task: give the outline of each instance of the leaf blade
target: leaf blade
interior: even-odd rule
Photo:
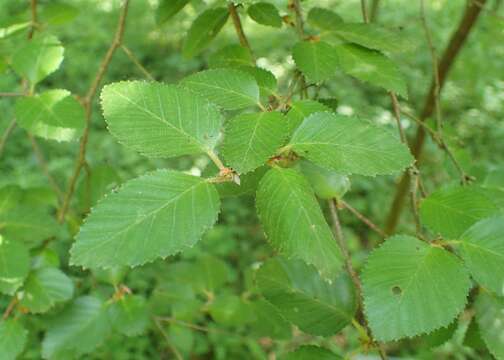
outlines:
[[[389,131],[357,118],[344,116],[325,112],[318,112],[307,117],[294,133],[288,146],[300,155],[325,168],[336,171],[342,175],[353,174],[360,174],[369,176],[391,174],[404,169],[412,163],[413,159],[407,147],[403,144],[393,135]]]
[[[234,110],[252,106],[256,106],[259,102],[259,88],[254,78],[250,75],[244,72],[233,69],[224,69],[220,68],[198,72],[185,78],[181,81],[181,85],[195,93],[206,98],[213,103],[227,110]]]
[[[126,146],[148,157],[170,157],[201,153],[213,148],[217,141],[222,121],[222,117],[215,106],[187,91],[176,86],[157,83],[149,83],[141,81],[124,81],[107,85],[102,89],[101,99],[104,116],[107,122],[109,130],[113,136]]]
[[[205,230],[214,224],[217,219],[220,203],[215,187],[203,179],[175,171],[159,170],[125,183],[117,192],[111,194],[99,203],[91,213],[82,227],[71,250],[71,264],[92,268],[97,267],[109,268],[122,265],[135,266],[174,254],[194,245],[200,238]]]
[[[362,274],[364,305],[364,311],[374,335],[379,341],[388,341],[427,333],[450,324],[454,317],[464,308],[471,283],[467,272],[459,260],[453,255],[443,249],[432,246],[413,237],[405,235],[399,235],[388,239],[384,244],[370,255]]]
[[[282,144],[285,137],[284,131],[286,123],[283,115],[278,112],[263,112],[259,113],[242,114],[229,120],[224,131],[225,136],[222,146],[222,153],[224,158],[231,166],[235,170],[242,174],[252,171],[265,163],[276,151]]]
[[[304,260],[307,264],[312,264],[325,276],[333,277],[340,270],[342,263],[341,253],[326,222],[309,183],[298,171],[291,169],[272,168],[262,179],[257,192],[256,203],[258,214],[267,237],[274,249],[289,258],[296,258]]]

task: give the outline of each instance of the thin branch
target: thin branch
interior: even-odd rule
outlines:
[[[481,12],[481,6],[470,3],[465,9],[464,14],[456,30],[452,35],[439,63],[439,81],[441,91],[451,68],[470,32],[473,28]],[[396,193],[390,210],[387,219],[385,231],[388,233],[392,233],[396,227],[401,214],[404,198],[408,192],[410,180],[407,170],[403,175],[399,183],[396,188]],[[425,101],[423,109],[419,118],[424,121],[431,116],[434,110],[436,80],[432,78],[430,89]],[[424,127],[419,127],[411,147],[413,156],[420,162],[426,134]],[[487,0],[480,0],[480,4],[484,4]]]
[[[15,308],[19,301],[19,300],[16,293],[9,303],[5,311],[2,316],[2,320],[6,320],[11,314]]]
[[[300,0],[293,0],[292,3],[292,7],[294,11],[295,15],[295,24],[296,30],[300,39],[303,39],[305,34],[304,27],[304,22],[302,14],[302,10],[300,2]]]
[[[211,150],[207,151],[207,153],[209,157],[214,163],[218,168],[221,171],[227,170],[228,169],[223,163],[216,153]]]
[[[16,122],[15,119],[13,119],[5,131],[0,139],[0,159],[3,152],[8,139],[11,134],[16,126]]]
[[[411,165],[408,169],[410,176],[410,190],[409,188],[411,210],[414,218],[417,236],[423,239],[419,214],[418,207],[417,195],[418,189],[418,182],[419,172],[415,165]],[[394,117],[397,125],[400,136],[401,142],[409,148],[407,140],[401,121],[401,111],[399,103],[397,97],[394,92],[388,92],[391,98]]]
[[[434,88],[434,105],[436,118],[437,130],[440,136],[442,136],[442,122],[440,104],[440,85],[438,63],[438,59],[435,47],[434,48],[431,32],[427,23],[425,12],[424,0],[420,0],[420,15],[422,26],[424,30],[429,49],[431,56],[432,66],[433,70]]]
[[[384,238],[388,235],[375,224],[361,213],[346,202],[342,200],[339,200],[339,204],[340,204],[345,208],[348,210],[355,216],[372,230],[379,234],[380,236]]]
[[[342,253],[346,270],[350,277],[352,282],[354,285],[357,292],[357,296],[359,303],[360,309],[363,309],[363,303],[362,286],[359,278],[352,264],[350,255],[344,237],[339,219],[337,207],[337,200],[332,198],[329,202],[329,207],[333,226],[333,230],[339,247]],[[375,343],[378,348],[380,356],[384,360],[388,358],[382,344],[375,342]],[[362,325],[366,328],[369,338],[373,341],[372,333],[364,316]]]
[[[154,318],[154,323],[155,321],[156,326],[164,338],[171,352],[173,353],[177,360],[183,360],[183,357],[176,347],[172,344],[170,339],[168,335],[163,328],[158,318]]]
[[[360,1],[361,5],[361,10],[364,23],[368,23],[369,21],[369,19],[367,7],[366,0],[362,0]]]
[[[425,129],[432,139],[438,146],[442,150],[446,153],[448,157],[456,169],[459,173],[461,179],[461,183],[464,184],[472,180],[473,178],[465,172],[460,164],[455,157],[453,153],[444,140],[438,133],[431,128],[425,123],[412,114],[408,112],[403,110],[402,113],[406,116],[414,121],[421,127]]]
[[[31,14],[31,21],[28,37],[29,40],[32,39],[34,33],[37,25],[37,0],[31,0],[30,4]]]
[[[52,176],[49,171],[47,162],[35,138],[28,132],[28,137],[31,143],[33,151],[37,159],[37,161],[42,171],[48,180],[51,186],[57,195],[59,202],[63,198],[63,193],[59,186],[55,180]]]
[[[228,5],[228,9],[234,25],[236,34],[237,34],[239,40],[241,45],[249,50],[250,54],[254,57],[252,49],[243,29],[240,17],[237,11],[237,6],[232,2],[231,1]]]
[[[397,126],[400,136],[401,142],[407,146],[409,147],[408,141],[401,123],[401,112],[399,103],[397,97],[394,92],[389,92],[389,95],[391,99],[394,118],[396,121]]]
[[[304,22],[300,0],[292,0],[291,7],[295,14],[295,28],[297,33],[300,40],[304,40],[305,37]],[[308,90],[306,86],[306,80],[305,76],[301,74],[301,76],[299,80],[300,84],[301,93],[300,94],[301,99],[308,98]]]
[[[116,31],[112,42],[104,57],[96,75],[84,99],[84,105],[86,113],[86,125],[81,139],[79,153],[76,161],[76,165],[68,186],[63,202],[63,204],[59,212],[58,219],[60,223],[64,221],[67,212],[75,189],[76,183],[79,177],[81,171],[86,161],[85,159],[87,146],[91,124],[92,106],[93,99],[102,80],[106,72],[114,54],[121,45],[125,29],[125,24],[128,11],[129,0],[125,0],[121,11]]]
[[[123,44],[122,43],[121,48],[123,51],[128,57],[137,67],[140,71],[145,77],[152,81],[155,81],[155,79],[150,73],[140,62],[129,48]]]

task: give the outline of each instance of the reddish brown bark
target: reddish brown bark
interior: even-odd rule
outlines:
[[[477,3],[469,0],[462,18],[457,28],[451,37],[438,65],[440,91],[442,88],[448,75],[449,71],[480,14],[483,6],[487,0],[482,0]],[[397,186],[395,195],[386,223],[385,232],[390,235],[395,229],[400,218],[405,196],[408,192],[410,181],[408,172],[404,172],[400,181]],[[435,87],[436,81],[433,76],[428,94],[425,101],[423,109],[419,120],[424,121],[432,115],[435,107],[436,93]],[[411,146],[412,153],[419,163],[421,159],[421,155],[426,136],[424,127],[418,127],[417,132]]]

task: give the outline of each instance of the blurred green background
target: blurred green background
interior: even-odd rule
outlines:
[[[350,328],[330,339],[316,338],[267,325],[257,319],[250,307],[259,306],[251,275],[255,266],[272,254],[256,218],[253,196],[225,198],[219,222],[194,249],[179,256],[128,271],[86,273],[67,266],[69,244],[89,204],[82,204],[86,189],[84,171],[73,204],[74,225],[61,230],[58,240],[40,251],[40,256],[56,256],[74,279],[78,293],[94,292],[107,299],[121,283],[147,300],[151,314],[173,318],[177,321],[160,324],[161,330],[151,321],[142,335],[126,338],[116,332],[86,359],[173,359],[173,346],[186,359],[272,359],[302,342],[322,344],[341,354],[359,352],[358,334]],[[464,169],[480,183],[488,180],[504,165],[504,7],[499,0],[491,0],[487,5],[459,55],[444,87],[441,100],[445,137]],[[76,94],[85,94],[113,37],[121,1],[112,0],[39,0],[41,30],[58,36],[65,49],[64,60],[60,69],[42,82],[37,90],[61,88]],[[208,48],[195,58],[185,59],[180,52],[188,29],[197,15],[210,6],[226,5],[225,1],[194,0],[164,25],[156,22],[157,0],[132,0],[123,42],[158,82],[174,83],[186,75],[206,68],[210,57],[223,46],[239,43],[230,20]],[[148,159],[118,144],[107,131],[97,99],[94,104],[87,159],[94,175],[91,198],[95,201],[119,183],[156,168],[174,168],[199,173],[209,165],[205,157],[185,157],[173,160]],[[419,1],[381,0],[377,23],[400,31],[414,43],[416,50],[393,57],[407,80],[409,97],[403,106],[416,114],[420,111],[432,77],[431,58],[419,18]],[[340,74],[323,85],[320,98],[335,99],[335,111],[344,114],[354,114],[394,128],[389,97],[385,91]],[[53,205],[56,201],[38,164],[24,130],[15,128],[0,160],[0,187],[15,184],[38,193],[42,202]],[[290,53],[296,37],[292,28],[275,29],[255,23],[240,9],[245,29],[260,66],[270,70],[278,79],[280,91],[285,91],[294,66]],[[490,356],[483,350],[471,350],[463,345],[468,323],[462,323],[438,337],[451,340],[431,351],[428,337],[403,341],[391,345],[391,354],[400,358],[422,357],[428,359],[482,359]],[[391,176],[374,178],[351,176],[351,190],[344,199],[382,227],[394,193],[395,178]],[[440,55],[467,5],[464,0],[428,0],[426,9],[435,47]],[[424,154],[422,177],[427,191],[457,180],[456,171],[444,154],[429,138]],[[49,170],[61,187],[65,188],[78,152],[78,142],[62,143],[40,140],[39,144],[47,159]],[[357,268],[378,237],[348,212],[343,212],[342,221]],[[25,32],[0,40],[0,92],[21,92],[20,79],[8,66],[11,55],[26,37]],[[101,85],[124,79],[144,79],[143,75],[122,50],[118,50]],[[355,0],[306,0],[301,3],[306,11],[314,6],[328,7],[348,21],[361,21],[360,2]],[[0,28],[30,20],[28,1],[0,0]],[[56,311],[31,318],[29,344],[23,358],[40,359],[41,334]],[[14,116],[15,98],[0,98],[0,134],[4,133]],[[407,210],[398,230],[411,230],[414,226]],[[404,117],[403,125],[408,135],[413,137],[416,125]],[[287,1],[272,1],[283,14],[288,14]],[[6,306],[8,298],[0,296],[0,310]],[[53,9],[62,4],[68,6],[63,13]],[[280,340],[272,340],[272,331],[279,335]],[[493,180],[504,186],[504,178]],[[425,355],[416,353],[423,348]]]

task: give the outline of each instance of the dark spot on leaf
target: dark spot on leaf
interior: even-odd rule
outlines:
[[[402,289],[398,286],[393,286],[392,289],[391,288],[393,294],[398,296],[402,294]]]

